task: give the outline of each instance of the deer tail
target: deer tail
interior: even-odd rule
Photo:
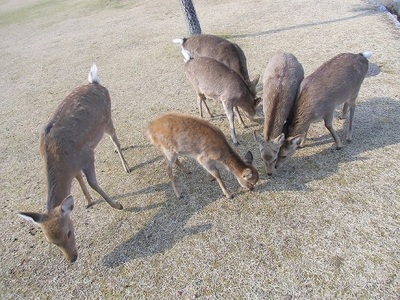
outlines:
[[[370,51],[365,51],[361,53],[366,59],[368,59],[374,54]]]
[[[97,72],[97,67],[94,62],[91,67],[90,71],[88,75],[88,82],[90,83],[99,84],[100,82]]]

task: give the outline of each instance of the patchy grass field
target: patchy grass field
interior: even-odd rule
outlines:
[[[233,200],[225,199],[217,183],[204,181],[206,174],[196,162],[186,159],[182,160],[193,172],[188,176],[176,170],[177,181],[185,196],[183,200],[177,200],[168,180],[160,152],[149,144],[143,130],[149,121],[165,112],[178,111],[197,115],[196,96],[184,74],[180,51],[171,40],[186,35],[186,27],[178,1],[39,1],[4,1],[0,3],[0,54],[1,80],[0,143],[1,241],[0,299],[105,299],[109,298],[166,299],[398,299],[400,295],[400,189],[399,185],[400,137],[400,32],[386,15],[360,0],[298,1],[196,0],[195,4],[203,31],[224,36],[239,44],[247,55],[250,75],[262,74],[269,59],[277,49],[292,52],[303,65],[307,75],[326,60],[341,52],[373,51],[371,64],[377,72],[364,80],[356,107],[354,140],[339,151],[334,150],[333,140],[320,121],[312,126],[306,147],[271,178],[267,178],[258,150],[251,133],[253,129],[262,129],[263,118],[260,110],[258,121],[246,129],[237,124],[238,139],[241,143],[236,149],[242,155],[251,149],[262,178],[253,193],[238,192]],[[59,102],[75,87],[85,83],[91,62],[96,62],[103,85],[108,88],[112,98],[114,124],[133,172],[125,174],[108,138],[103,139],[96,151],[98,180],[105,191],[124,206],[124,211],[116,211],[91,190],[97,205],[85,210],[83,194],[74,181],[73,194],[76,204],[72,216],[75,226],[79,257],[76,263],[68,264],[55,246],[49,246],[40,230],[17,217],[17,211],[44,211],[46,202],[44,172],[38,145],[39,132]],[[211,103],[211,107],[219,116],[212,120],[229,137],[229,127],[220,103]],[[231,174],[222,172],[228,188],[234,192],[239,185]],[[344,138],[343,120],[334,124]]]

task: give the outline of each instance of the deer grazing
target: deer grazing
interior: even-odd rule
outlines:
[[[234,111],[242,125],[247,128],[239,112],[238,107],[242,109],[250,120],[253,120],[256,112],[256,107],[262,98],[255,98],[240,75],[223,64],[213,59],[206,57],[201,57],[193,58],[190,53],[185,50],[183,52],[188,59],[184,67],[186,75],[196,91],[198,98],[198,104],[201,118],[203,117],[202,108],[202,104],[207,97],[212,99],[221,101],[226,115],[229,121],[231,136],[234,144],[238,146],[234,124]],[[205,105],[209,114],[212,117],[210,110],[206,103]]]
[[[296,98],[299,86],[304,77],[304,71],[302,66],[294,55],[289,53],[279,52],[272,57],[268,63],[263,76],[263,107],[265,120],[263,136],[254,130],[254,138],[259,145],[261,156],[264,162],[267,174],[272,175],[278,156],[279,151],[285,139],[285,135],[283,132],[285,123],[288,118]]]
[[[116,135],[111,116],[111,101],[107,89],[99,84],[96,65],[92,65],[88,78],[89,84],[78,87],[62,101],[41,133],[40,142],[40,150],[45,163],[45,169],[47,180],[47,213],[21,212],[19,216],[41,227],[48,241],[59,247],[68,261],[75,262],[78,256],[76,245],[73,225],[70,214],[74,206],[74,200],[70,194],[72,181],[76,177],[87,200],[88,207],[93,204],[92,200],[83,180],[83,171],[90,186],[102,196],[113,208],[122,209],[122,205],[110,198],[101,188],[96,179],[94,150],[105,132],[110,136],[126,172],[131,172],[120,148],[120,143]]]
[[[181,198],[181,193],[177,186],[173,175],[172,168],[174,162],[184,173],[191,173],[178,159],[178,155],[185,155],[196,159],[211,176],[217,180],[224,194],[228,198],[232,198],[232,194],[228,192],[221,178],[217,167],[217,163],[221,164],[234,175],[241,186],[251,191],[259,178],[258,172],[252,165],[253,157],[251,151],[247,152],[244,162],[240,157],[231,147],[227,141],[223,133],[216,127],[205,120],[195,117],[178,113],[168,113],[152,121],[149,125],[147,130],[150,141],[163,152],[166,160],[168,175],[177,198]]]
[[[173,42],[181,46],[182,51],[188,51],[194,58],[199,57],[208,57],[214,59],[228,67],[239,74],[243,78],[254,97],[256,96],[256,87],[260,76],[258,75],[251,81],[249,77],[247,66],[247,59],[242,49],[238,45],[218,36],[206,34],[196,34],[198,35],[193,35],[187,38],[178,38],[173,40]]]
[[[349,107],[350,112],[348,128],[346,138],[349,143],[352,139],[353,133],[353,120],[355,108],[355,103],[359,90],[368,70],[368,58],[372,56],[372,52],[364,52],[359,54],[345,53],[339,54],[323,64],[303,80],[299,89],[299,94],[295,102],[294,106],[288,127],[288,135],[280,150],[276,167],[278,168],[292,156],[298,148],[304,146],[307,132],[311,123],[322,118],[326,127],[329,131],[335,141],[336,149],[342,149],[342,143],[332,126],[333,116],[336,107],[344,103],[341,117],[344,118]]]

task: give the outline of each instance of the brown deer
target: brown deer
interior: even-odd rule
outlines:
[[[131,172],[120,148],[120,143],[116,135],[111,116],[111,101],[107,89],[99,84],[96,65],[92,65],[88,78],[89,84],[77,88],[62,101],[41,134],[40,141],[40,150],[45,163],[45,169],[47,180],[47,213],[22,212],[18,215],[41,227],[48,241],[58,246],[62,251],[68,261],[74,262],[78,257],[75,241],[73,223],[69,216],[74,206],[74,200],[70,194],[72,181],[76,177],[87,200],[88,207],[93,204],[92,200],[83,180],[83,171],[90,186],[102,196],[113,208],[122,209],[122,205],[110,198],[101,188],[96,179],[94,150],[105,132],[110,136],[126,172]]]
[[[339,54],[323,64],[303,80],[299,89],[299,94],[295,102],[292,112],[293,116],[289,118],[290,122],[288,126],[288,135],[280,150],[276,167],[279,167],[293,155],[298,148],[304,146],[307,132],[311,123],[322,118],[326,127],[329,131],[335,141],[336,149],[341,149],[343,145],[332,126],[333,116],[336,107],[344,103],[341,117],[344,117],[350,106],[350,114],[346,140],[350,143],[353,133],[353,120],[355,109],[355,104],[359,90],[368,70],[368,58],[372,56],[372,52],[364,52],[359,54],[345,53]]]
[[[247,59],[242,49],[236,44],[218,36],[207,34],[199,34],[184,38],[178,38],[173,40],[173,42],[180,45],[182,49],[188,51],[194,57],[208,57],[217,60],[239,74],[243,78],[250,90],[254,98],[256,95],[256,86],[259,80],[260,76],[258,75],[251,81],[249,77],[247,66]]]
[[[268,63],[263,76],[263,107],[265,120],[264,123],[264,131],[263,136],[254,130],[254,139],[258,142],[260,150],[261,156],[264,162],[267,174],[272,175],[278,156],[279,151],[285,139],[285,135],[283,132],[285,123],[289,116],[298,92],[299,86],[304,77],[304,71],[302,66],[294,55],[290,53],[278,52],[272,57]]]
[[[202,103],[205,102],[206,97],[221,101],[230,125],[231,136],[234,144],[238,146],[234,124],[234,112],[236,113],[242,125],[247,128],[239,112],[238,107],[242,109],[250,120],[253,120],[256,112],[256,107],[262,98],[255,98],[244,81],[242,77],[223,64],[213,59],[206,57],[202,57],[192,58],[190,53],[184,50],[185,55],[190,58],[185,64],[184,68],[188,78],[192,84],[198,96],[198,104],[201,118],[203,117],[202,108]],[[211,118],[212,115],[206,103],[205,105]]]
[[[259,178],[258,171],[252,165],[253,157],[251,151],[247,152],[244,162],[240,157],[232,148],[227,141],[223,133],[216,127],[205,120],[195,117],[178,113],[168,113],[156,119],[150,123],[147,130],[150,141],[163,152],[166,160],[168,175],[177,198],[181,198],[181,193],[177,187],[172,170],[174,162],[184,173],[191,173],[178,159],[178,155],[185,155],[196,159],[211,176],[217,180],[224,194],[228,198],[232,198],[232,194],[228,192],[221,178],[217,167],[217,163],[221,164],[235,176],[241,186],[251,191]]]

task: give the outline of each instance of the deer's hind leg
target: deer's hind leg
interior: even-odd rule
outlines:
[[[213,116],[206,102],[206,96],[203,94],[199,93],[198,96],[198,105],[200,116],[202,119],[203,117],[203,112],[202,105],[204,104],[210,117],[212,118]]]
[[[114,128],[112,120],[110,120],[108,125],[105,131],[110,137],[114,145],[115,149],[115,150],[118,154],[124,169],[127,173],[130,173],[130,169],[128,164],[123,155],[121,149],[120,142],[116,134],[115,128]]]
[[[324,118],[325,127],[328,129],[332,136],[335,142],[337,151],[338,150],[341,149],[343,145],[339,137],[336,132],[333,128],[332,124],[333,118],[333,113],[329,114],[327,114]]]
[[[92,189],[93,189],[103,197],[111,207],[121,210],[123,207],[122,205],[109,197],[98,184],[95,172],[94,158],[94,154],[93,153],[93,157],[86,165],[82,170],[86,177],[88,182]]]

